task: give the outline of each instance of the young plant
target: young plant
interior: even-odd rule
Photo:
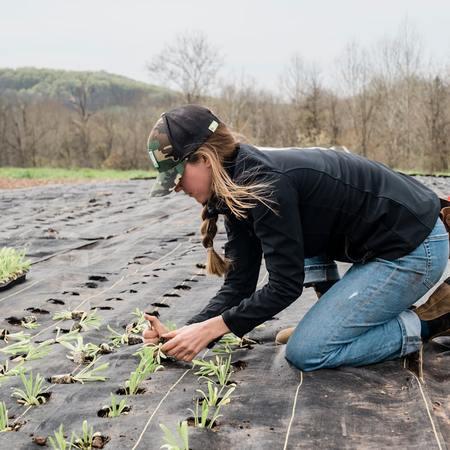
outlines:
[[[226,358],[220,357],[216,355],[215,358],[215,362],[211,360],[210,361],[200,360],[193,360],[194,367],[199,365],[200,369],[198,372],[195,372],[196,375],[202,375],[199,377],[213,382],[216,381],[211,379],[211,377],[215,377],[218,383],[222,386],[227,385],[230,381],[230,377],[233,372],[231,368],[231,354]]]
[[[66,439],[64,435],[63,425],[61,423],[60,426],[57,431],[54,432],[54,437],[49,436],[49,440],[51,447],[52,445],[53,450],[70,450],[73,446],[73,438],[71,438],[68,442]]]
[[[120,345],[129,344],[129,342],[130,336],[128,332],[122,333],[120,333],[116,331],[108,325],[107,326],[108,330],[113,334],[109,336],[109,339],[111,339],[111,344],[115,347],[119,347]]]
[[[62,333],[60,327],[56,327],[56,331],[57,331],[54,341],[61,344],[64,342],[68,342],[72,341],[77,340],[80,335],[79,330],[74,330],[70,331],[67,333]]]
[[[139,364],[135,371],[131,372],[130,377],[125,383],[125,390],[127,394],[132,395],[136,394],[138,390],[140,385],[150,374],[155,372],[164,367],[158,364],[155,360],[143,357],[142,356]]]
[[[28,329],[35,329],[39,327],[40,325],[37,321],[36,317],[34,316],[27,316],[21,322],[21,326]]]
[[[208,395],[203,391],[199,389],[195,390],[200,393],[201,393],[203,397],[203,401],[206,401],[210,407],[220,407],[229,403],[230,403],[231,399],[230,398],[232,393],[235,389],[235,386],[230,387],[223,395],[223,392],[226,386],[221,386],[220,391],[216,385],[210,381],[208,381]]]
[[[94,437],[93,426],[89,427],[86,420],[84,420],[82,426],[82,430],[81,437],[74,432],[72,433],[73,447],[77,449],[84,450],[92,450],[93,439]]]
[[[124,399],[117,403],[117,400],[115,396],[111,393],[111,405],[108,407],[109,409],[107,416],[111,418],[120,416],[122,414],[127,414],[129,410],[129,408],[126,404],[126,400]]]
[[[23,340],[29,341],[30,339],[30,334],[26,333],[22,331],[14,333],[10,333],[7,329],[3,329],[1,330],[0,331],[0,339],[4,341],[5,343],[9,343],[9,341],[25,341]]]
[[[179,423],[176,429],[176,434],[174,434],[170,431],[168,427],[163,424],[159,424],[164,433],[164,439],[166,443],[160,447],[161,449],[174,450],[189,450],[188,433],[188,425],[186,420]],[[179,439],[181,439],[181,444],[179,443]]]
[[[17,354],[20,360],[33,360],[42,358],[48,355],[51,349],[50,346],[54,341],[53,339],[50,339],[41,343],[40,343],[35,346],[28,340],[23,340],[16,343],[3,348],[0,352],[13,355],[16,356]]]
[[[167,359],[168,357],[162,350],[163,343],[158,344],[145,344],[141,349],[137,351],[134,355],[138,355],[142,358],[140,359],[155,360],[159,364],[161,364],[161,359]]]
[[[208,422],[209,408],[208,403],[197,399],[195,405],[195,411],[191,409],[188,410],[192,412],[194,419],[194,426],[197,427],[205,428],[206,427]],[[212,429],[212,424],[211,422],[208,424],[210,429],[211,427]],[[200,409],[199,405],[201,405]]]
[[[140,308],[135,308],[135,309],[132,313],[137,319],[137,321],[131,324],[130,324],[126,327],[126,331],[129,333],[135,334],[139,334],[143,332],[147,325],[147,321],[144,316],[144,312],[139,309]]]
[[[73,381],[82,383],[83,384],[86,382],[105,381],[106,377],[98,374],[98,372],[104,371],[109,367],[109,363],[104,363],[97,367],[90,369],[90,367],[95,361],[88,366],[83,369],[77,374],[72,376]]]
[[[0,402],[0,432],[3,432],[12,430],[12,427],[9,426],[8,412],[6,406],[5,402]]]
[[[38,373],[34,379],[32,371],[29,378],[26,377],[24,373],[19,373],[25,390],[16,388],[13,392],[11,396],[17,397],[19,403],[26,404],[32,406],[38,406],[46,401],[45,397],[41,395],[42,385],[45,379]]]
[[[14,368],[9,368],[9,362],[10,361],[6,360],[1,364],[0,365],[0,382],[6,378],[19,375],[21,373],[25,373],[27,369],[22,365],[24,364],[23,360],[18,363]]]
[[[54,314],[52,317],[52,319],[56,321],[63,320],[72,320],[72,311],[68,310],[64,310]]]
[[[84,313],[78,323],[74,324],[73,329],[73,330],[86,331],[92,328],[97,329],[99,328],[102,322],[100,317],[97,313],[97,311],[95,308],[92,312],[88,313]]]
[[[238,337],[232,333],[227,333],[219,340],[217,344],[212,350],[212,352],[217,354],[224,353],[228,353],[228,354],[232,353],[235,348],[241,348],[252,345],[252,344],[256,344],[256,341],[250,339],[245,337],[241,338]]]
[[[25,254],[27,250],[23,249],[19,251],[13,248],[4,247],[0,249],[0,284],[6,283],[11,281],[17,278],[28,271],[30,267],[31,263],[29,260],[25,260]]]
[[[77,342],[74,344],[70,343],[72,342],[62,341],[59,343],[70,350],[69,354],[65,356],[71,360],[78,364],[83,364],[87,362],[91,362],[101,350],[100,347],[92,343],[88,343],[84,344],[83,340],[83,336],[79,335],[77,337]]]

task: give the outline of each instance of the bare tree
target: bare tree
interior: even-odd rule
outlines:
[[[306,63],[299,54],[294,54],[284,72],[280,77],[281,87],[282,92],[292,105],[294,122],[293,124],[296,141],[308,145],[317,145],[322,144],[323,137],[324,103],[324,90],[322,85],[320,68],[314,63]]]
[[[368,156],[369,151],[374,128],[374,116],[380,100],[378,92],[372,88],[372,70],[370,58],[367,50],[361,48],[354,42],[348,44],[340,61],[340,75],[342,91],[350,118],[351,120],[353,131],[357,139],[356,143],[357,147],[363,156]]]
[[[176,89],[180,89],[184,99],[188,103],[193,103],[197,102],[209,92],[209,90],[213,85],[223,61],[222,57],[217,49],[209,43],[207,36],[199,32],[186,32],[176,36],[174,42],[166,44],[160,53],[153,58],[147,65],[151,77],[155,77],[165,84]]]
[[[70,88],[69,97],[69,101],[76,114],[76,116],[71,119],[73,135],[69,145],[73,146],[78,153],[78,163],[80,163],[84,166],[90,166],[89,149],[91,142],[89,125],[89,121],[94,112],[90,110],[90,98],[94,91],[94,89],[90,83],[88,76],[81,76],[78,83]]]

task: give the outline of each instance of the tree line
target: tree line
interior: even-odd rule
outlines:
[[[371,46],[364,47],[354,42],[348,44],[338,59],[332,72],[325,72],[317,65],[295,54],[281,71],[278,86],[270,90],[262,88],[251,77],[225,78],[221,75],[226,66],[219,49],[212,46],[203,33],[183,33],[167,44],[147,64],[149,75],[159,87],[100,72],[70,72],[32,69],[0,69],[0,165],[26,167],[41,166],[131,169],[147,169],[151,167],[145,148],[148,134],[152,125],[163,111],[184,103],[200,103],[213,109],[232,129],[238,138],[254,145],[276,147],[345,146],[350,150],[398,169],[431,172],[449,171],[450,149],[450,71],[448,62],[437,64],[426,58],[419,39],[407,24],[403,24],[395,38],[387,38]]]

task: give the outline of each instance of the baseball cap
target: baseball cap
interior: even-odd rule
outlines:
[[[187,158],[193,153],[214,133],[222,121],[207,108],[199,105],[188,104],[163,113],[153,127],[148,137],[147,148],[149,156],[158,174],[156,181],[150,193],[150,197],[164,196],[173,191],[183,174]]]

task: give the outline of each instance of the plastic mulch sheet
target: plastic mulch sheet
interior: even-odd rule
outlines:
[[[0,226],[0,246],[27,247],[32,265],[25,282],[0,293],[1,328],[13,332],[22,330],[33,335],[34,344],[55,337],[55,327],[69,329],[73,321],[52,321],[53,313],[67,309],[89,311],[95,307],[102,320],[101,328],[82,332],[84,342],[105,343],[111,334],[106,325],[120,332],[136,318],[131,314],[135,308],[160,314],[160,320],[174,322],[179,326],[204,306],[221,285],[221,278],[206,276],[202,267],[206,254],[200,242],[200,208],[192,199],[180,194],[162,198],[149,198],[150,183],[145,180],[113,183],[49,186],[0,192],[2,219]],[[444,338],[426,345],[424,353],[424,384],[400,359],[360,368],[348,367],[304,373],[291,366],[284,357],[284,347],[273,343],[279,329],[295,325],[316,300],[312,289],[305,289],[302,297],[271,320],[249,333],[248,337],[257,342],[249,348],[236,349],[233,353],[235,391],[212,430],[189,427],[190,448],[197,449],[392,448],[445,449],[450,441],[450,342]],[[18,404],[11,394],[13,388],[22,386],[18,376],[0,382],[0,400],[6,403],[10,416],[22,424],[18,431],[0,433],[0,449],[37,449],[33,437],[51,435],[62,423],[67,434],[80,431],[84,419],[109,440],[105,449],[159,449],[164,442],[160,422],[174,430],[177,422],[191,416],[198,389],[205,389],[189,363],[172,362],[143,382],[144,393],[126,397],[130,412],[117,418],[100,418],[97,413],[137,367],[139,345],[121,345],[114,353],[101,355],[98,364],[109,362],[105,382],[55,384],[45,381],[44,389],[51,394],[46,404],[31,408]],[[26,362],[26,366],[47,378],[57,374],[77,373],[81,368],[66,357],[69,350],[55,343],[46,357]],[[35,315],[39,328],[27,330],[16,323],[30,315]],[[221,223],[215,243],[217,250],[224,244],[226,236]],[[259,285],[265,284],[267,273],[262,266]],[[210,348],[198,356],[214,356]],[[0,352],[1,363],[9,357]],[[341,274],[349,266],[340,264]],[[0,340],[0,349],[8,344]]]

